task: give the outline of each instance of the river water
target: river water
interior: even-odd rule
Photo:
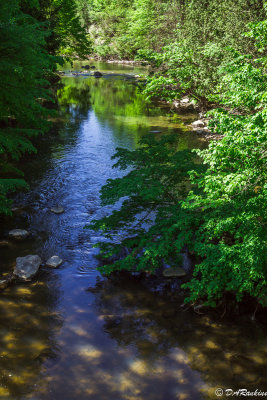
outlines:
[[[111,157],[117,147],[136,148],[139,139],[150,131],[156,130],[179,135],[179,149],[200,147],[204,143],[182,123],[190,121],[194,116],[178,116],[165,107],[146,102],[133,76],[144,73],[144,69],[98,63],[97,68],[105,74],[101,79],[85,76],[62,77],[62,85],[58,92],[60,114],[54,121],[54,127],[50,133],[38,140],[39,155],[24,161],[23,168],[31,190],[16,196],[15,203],[19,208],[13,217],[2,222],[1,237],[12,228],[27,228],[33,236],[24,243],[11,243],[6,247],[0,247],[2,276],[13,268],[16,257],[31,254],[39,254],[44,261],[56,253],[65,261],[57,271],[42,268],[36,280],[30,283],[12,285],[0,293],[0,400],[24,399],[44,400],[184,400],[215,399],[215,388],[232,389],[267,390],[266,369],[267,341],[264,326],[257,322],[237,321],[197,314],[191,309],[185,310],[167,292],[158,293],[138,279],[121,278],[103,279],[97,271],[96,250],[93,246],[102,236],[83,228],[94,218],[106,215],[111,209],[100,205],[99,190],[108,178],[119,177],[120,173],[112,168]],[[55,205],[62,205],[66,212],[61,215],[54,215],[48,210]],[[77,62],[72,69],[80,70],[81,65]]]

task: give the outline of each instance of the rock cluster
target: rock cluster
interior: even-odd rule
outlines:
[[[198,120],[193,122],[192,125],[193,131],[200,134],[209,134],[211,132],[207,126],[209,120],[207,119],[200,119]]]
[[[174,107],[178,109],[182,112],[186,111],[187,112],[194,112],[196,108],[196,107],[192,101],[187,97],[185,97],[179,100],[174,100],[173,103]]]

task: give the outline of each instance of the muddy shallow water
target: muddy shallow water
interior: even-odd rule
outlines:
[[[26,193],[19,194],[15,200],[16,206],[21,207],[12,218],[6,220],[1,227],[1,239],[10,228],[27,228],[32,236],[24,243],[12,243],[0,249],[2,276],[13,268],[16,257],[31,254],[39,254],[44,261],[56,253],[65,261],[58,270],[43,269],[32,283],[12,285],[0,294],[0,399],[69,400],[134,400],[216,399],[215,388],[231,389],[267,390],[266,367],[267,344],[266,331],[258,322],[234,321],[201,315],[180,307],[181,299],[168,296],[168,291],[157,293],[143,281],[125,276],[104,280],[97,271],[96,250],[93,246],[102,236],[83,228],[91,219],[107,214],[111,210],[100,205],[99,190],[108,178],[117,177],[121,173],[113,169],[110,158],[118,146],[134,149],[142,136],[153,130],[179,135],[179,149],[199,147],[203,145],[199,138],[183,125],[183,121],[190,121],[194,116],[176,116],[169,109],[146,103],[132,75],[146,73],[143,69],[99,63],[96,67],[105,73],[103,78],[75,76],[64,77],[58,95],[61,111],[50,134],[40,139],[38,156],[24,163],[23,168],[31,189]],[[61,215],[54,215],[48,210],[55,205],[62,205],[66,212]],[[76,62],[74,69],[79,70],[81,65]]]

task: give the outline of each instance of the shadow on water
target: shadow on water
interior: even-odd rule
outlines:
[[[55,310],[59,293],[58,283],[54,277],[50,283],[51,287],[48,287],[44,271],[38,278],[38,280],[29,284],[20,284],[8,288],[0,298],[0,399],[22,399],[24,395],[31,392],[36,384],[36,381],[42,373],[42,365],[45,360],[49,359],[56,360],[60,355],[60,350],[56,342],[55,337],[63,322],[61,315]]]
[[[103,323],[103,328],[113,340],[115,340],[120,348],[134,347],[137,356],[128,374],[129,381],[136,382],[130,371],[134,369],[139,375],[140,381],[138,385],[141,398],[156,399],[171,398],[187,399],[214,398],[215,388],[230,388],[237,390],[242,387],[254,392],[256,388],[263,390],[267,388],[267,380],[265,372],[267,351],[266,346],[266,328],[246,322],[237,322],[227,319],[221,320],[219,316],[198,315],[192,310],[182,311],[183,298],[180,294],[174,295],[166,292],[156,293],[150,290],[149,277],[146,281],[136,277],[120,274],[115,277],[98,281],[95,287],[87,289],[95,295],[94,305]],[[160,374],[160,382],[157,386],[157,395],[153,390],[153,383],[147,378],[152,371]],[[201,374],[197,377],[191,371],[197,371]],[[165,392],[159,392],[166,382]],[[163,360],[168,360],[166,366]],[[171,388],[175,388],[174,393]]]
[[[123,276],[102,280],[97,271],[96,249],[92,246],[101,239],[101,235],[82,228],[92,220],[110,212],[110,207],[101,207],[99,191],[107,179],[119,177],[121,172],[113,169],[111,157],[117,147],[136,148],[139,139],[150,131],[158,131],[157,136],[172,132],[178,136],[178,149],[190,149],[206,145],[182,123],[192,121],[193,115],[177,116],[169,107],[163,108],[153,103],[147,103],[133,77],[137,71],[123,66],[97,64],[104,74],[102,79],[91,77],[64,77],[58,92],[60,114],[49,134],[39,139],[37,156],[24,159],[21,166],[30,185],[30,192],[17,194],[15,205],[20,208],[11,218],[1,221],[0,238],[9,241],[6,246],[0,247],[2,276],[11,271],[14,266],[16,257],[31,254],[39,254],[44,261],[56,253],[65,261],[57,271],[43,268],[33,283],[12,285],[0,294],[0,400],[7,400],[186,400],[214,399],[215,387],[266,389],[266,339],[263,328],[256,323],[244,323],[197,315],[192,310],[184,311],[180,306],[182,298],[163,291],[155,293],[145,281]],[[12,228],[27,228],[32,235],[25,242],[13,243],[5,235]],[[50,208],[59,203],[66,210],[58,217],[50,212]],[[73,68],[81,68],[79,63]]]

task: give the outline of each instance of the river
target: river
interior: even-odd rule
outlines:
[[[84,228],[92,219],[105,215],[111,210],[101,206],[98,192],[107,179],[120,176],[120,172],[113,168],[111,158],[117,147],[136,148],[141,137],[154,130],[179,135],[179,149],[204,146],[203,141],[182,124],[191,122],[196,116],[175,114],[166,106],[146,102],[133,76],[147,72],[143,68],[101,63],[96,63],[97,69],[104,73],[103,78],[70,75],[62,78],[62,85],[57,92],[61,113],[55,118],[52,131],[39,139],[37,156],[25,160],[22,166],[31,189],[16,196],[15,205],[19,208],[13,217],[5,220],[1,227],[1,238],[12,228],[27,228],[31,233],[31,238],[21,243],[10,243],[8,247],[0,248],[2,276],[13,268],[16,257],[31,254],[39,254],[44,261],[56,253],[65,261],[59,269],[42,268],[36,280],[30,283],[13,284],[0,294],[0,400],[178,400],[215,399],[215,388],[232,389],[267,390],[266,360],[267,350],[266,328],[258,322],[239,319],[238,321],[198,314],[191,309],[184,311],[168,293],[158,293],[137,279],[119,278],[103,279],[97,270],[96,250],[93,246],[102,236]],[[66,212],[61,215],[51,214],[50,208],[61,204]],[[80,63],[75,63],[73,69],[80,70]]]

